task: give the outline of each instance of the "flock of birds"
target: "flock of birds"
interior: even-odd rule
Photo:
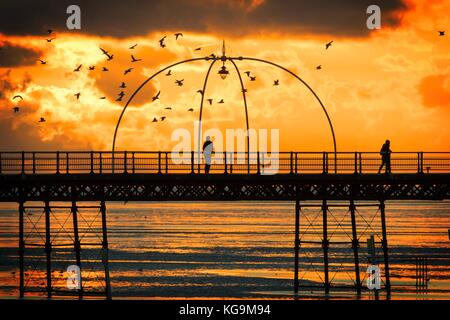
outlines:
[[[112,61],[115,55],[102,48],[99,48],[102,54],[106,56],[106,61]],[[57,38],[52,36],[53,34],[53,30],[49,29],[46,34],[50,37],[45,39],[47,43],[50,43]],[[243,72],[246,74],[249,81],[256,81],[257,77],[250,71]],[[161,48],[166,48],[166,40],[167,36],[164,36],[158,41]],[[118,94],[116,101],[121,102],[126,94],[121,90]],[[143,59],[137,58],[131,53],[131,63],[141,62]],[[180,87],[184,85],[184,79],[177,79],[173,82]],[[161,91],[158,91],[152,98],[152,102],[160,99]],[[124,70],[123,75],[125,76],[133,71],[135,67],[130,67]],[[168,116],[161,116],[158,120],[155,116],[152,121],[153,122],[164,121]],[[179,37],[183,37],[183,33],[179,32],[174,34],[175,40],[179,40]],[[333,40],[325,44],[325,50],[327,50],[333,45]],[[83,66],[81,63],[72,72],[80,72]],[[14,113],[18,113],[20,110],[20,106],[14,106],[12,109]],[[122,81],[118,88],[122,89],[127,88],[126,83]],[[273,81],[273,86],[279,86],[280,84],[279,78]],[[15,95],[12,100],[20,99],[21,102],[24,98],[20,95]],[[77,91],[74,95],[78,101],[80,99],[81,93]],[[138,45],[137,43],[127,48],[130,50],[134,50]],[[48,61],[38,59],[41,65],[46,65]],[[211,98],[206,99],[210,106],[213,105],[213,99]],[[40,117],[38,122],[41,123],[46,122],[45,117]],[[101,72],[107,72],[110,70],[106,67],[102,66]],[[88,67],[89,71],[95,70],[96,66],[92,65]],[[438,31],[439,36],[445,36],[445,31]],[[165,76],[172,76],[172,71],[169,69]],[[323,66],[317,65],[315,70],[321,70]],[[225,103],[223,98],[216,103],[221,104]],[[172,111],[172,107],[165,107],[164,110]],[[198,47],[193,50],[196,51],[200,51],[203,47]],[[200,95],[204,94],[202,90],[196,90]],[[187,112],[193,112],[195,108],[189,108]],[[210,54],[210,57],[216,58],[215,54]],[[243,88],[243,92],[247,92],[247,89]],[[103,95],[100,99],[107,99]]]

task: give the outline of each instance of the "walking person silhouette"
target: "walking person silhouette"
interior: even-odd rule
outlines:
[[[380,151],[380,154],[382,158],[382,162],[377,173],[380,174],[383,167],[384,165],[385,167],[385,172],[386,174],[390,174],[391,172],[391,155],[392,151],[390,149],[390,140],[386,140],[386,141],[383,145]]]
[[[206,140],[203,145],[203,151],[205,162],[205,174],[209,174],[211,163],[212,153],[214,152],[214,148],[213,143],[211,140],[210,136],[208,136],[207,135]]]

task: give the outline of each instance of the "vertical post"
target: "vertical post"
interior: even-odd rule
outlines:
[[[359,173],[362,174],[362,154],[363,153],[359,152]]]
[[[69,152],[66,152],[66,174],[69,174]]]
[[[135,153],[133,150],[132,155],[132,172],[134,175],[135,171]]]
[[[194,151],[191,151],[191,174],[194,174],[195,173],[194,168]]]
[[[298,166],[297,168],[298,162],[298,154],[299,153],[295,152],[295,174],[299,173],[298,172]]]
[[[294,251],[294,293],[298,295],[299,283],[299,276],[298,278],[299,271],[299,258],[300,236],[300,201],[296,199],[295,208],[295,230]]]
[[[329,274],[328,255],[329,243],[327,231],[327,214],[328,208],[326,199],[325,201],[324,199],[322,204],[323,224],[323,236],[322,245],[324,257],[324,280],[325,294],[329,294]]]
[[[124,156],[124,172],[125,174],[128,173],[127,170],[127,152],[125,149],[124,153],[123,158]]]
[[[293,174],[293,153],[291,150],[290,155],[290,174]]]
[[[26,152],[22,151],[21,156],[21,173],[24,174],[25,174],[25,153]]]
[[[93,151],[91,151],[90,154],[90,173],[93,174],[94,172],[94,160]]]
[[[158,174],[162,174],[161,167],[161,151],[158,151]]]
[[[228,174],[227,163],[227,153],[225,150],[223,154],[224,158],[224,174]]]
[[[24,256],[25,247],[24,238],[24,202],[20,200],[19,205],[19,265],[20,273],[19,278],[20,276],[19,285],[19,294],[20,298],[24,298]]]
[[[232,174],[233,170],[234,154],[234,152],[231,152],[230,157],[230,174]]]
[[[107,233],[106,214],[106,207],[105,202],[103,199],[101,202],[100,210],[101,208],[102,224],[102,229],[103,239],[102,243],[103,255],[102,255],[105,272],[105,289],[106,297],[107,299],[111,299],[110,279],[109,270],[109,261],[108,254],[109,256],[108,247]]]
[[[32,171],[34,175],[36,173],[36,169],[35,156],[35,152],[33,152],[32,155]]]
[[[60,155],[59,157],[60,152],[58,150],[56,153],[56,174],[59,174],[60,172],[59,167],[60,169]]]
[[[380,200],[380,211],[381,219],[382,235],[383,239],[382,240],[382,246],[384,258],[385,276],[385,283],[386,287],[387,295],[390,296],[391,289],[390,278],[389,266],[388,255],[388,250],[387,233],[386,229],[385,210],[385,205],[384,200]]]
[[[358,154],[356,151],[354,154],[354,174],[357,174],[358,172]]]
[[[2,154],[0,151],[0,175],[2,172]]]
[[[82,299],[83,295],[82,283],[81,270],[81,246],[79,238],[78,221],[77,217],[78,211],[78,210],[75,199],[74,201],[73,199],[72,204],[71,211],[73,219],[74,244],[74,248],[76,259],[76,264],[78,267],[80,271],[80,289],[78,289],[79,299]],[[74,200],[74,196],[75,194],[73,191],[72,193],[72,197]]]
[[[247,157],[247,170],[248,172],[246,173],[250,174],[250,153],[248,149],[246,153]]]
[[[323,158],[322,160],[323,164],[322,162],[323,172],[324,174],[328,173],[328,154],[327,152],[323,152]]]
[[[357,296],[361,295],[361,283],[360,276],[359,257],[358,253],[359,243],[357,236],[356,218],[355,214],[356,208],[354,203],[354,199],[350,200],[350,205],[349,207],[351,215],[352,233],[352,247],[354,255],[354,262],[355,274],[356,284]]]
[[[103,166],[103,159],[102,161],[103,157],[103,153],[101,150],[99,153],[99,173],[102,174]]]
[[[47,292],[47,297],[51,299],[52,293],[52,286],[51,253],[51,237],[50,216],[51,212],[50,205],[48,200],[46,200],[45,203],[45,209],[44,207],[45,215],[45,246],[46,260],[46,264]]]
[[[261,174],[260,165],[260,153],[258,149],[257,154],[257,174],[259,175]]]
[[[168,174],[168,152],[165,152],[165,173]]]

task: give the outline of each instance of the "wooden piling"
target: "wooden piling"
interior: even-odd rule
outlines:
[[[390,278],[389,263],[388,250],[387,233],[386,228],[385,209],[385,205],[384,200],[380,200],[380,211],[381,219],[382,235],[383,239],[382,240],[382,246],[384,258],[385,276],[385,284],[387,295],[390,296],[391,290]]]
[[[355,283],[358,297],[360,294],[361,296],[361,283],[360,276],[359,257],[358,253],[359,243],[357,236],[356,216],[355,215],[356,208],[354,202],[354,200],[350,200],[350,205],[349,207],[351,216],[352,232],[352,247],[354,255],[354,259],[355,279]]]
[[[24,256],[25,247],[24,238],[24,202],[20,200],[19,207],[19,270],[20,268],[19,275],[19,294],[20,298],[24,298]]]
[[[111,298],[110,277],[109,272],[109,258],[107,234],[106,213],[106,207],[105,202],[106,201],[102,200],[100,206],[101,213],[102,219],[102,236],[103,234],[102,246],[103,252],[102,257],[105,273],[105,291],[106,297],[109,301]]]
[[[327,201],[323,200],[322,206],[323,228],[323,237],[322,244],[324,259],[324,284],[325,294],[329,293],[330,286],[329,279],[329,270],[328,255],[329,243],[327,229],[327,214],[328,210]]]
[[[300,236],[300,201],[296,199],[295,208],[295,231],[294,250],[295,254],[294,261],[294,293],[298,295],[299,283],[299,258]]]
[[[51,211],[50,204],[48,200],[45,201],[45,206],[44,210],[45,214],[45,242],[46,264],[46,272],[47,286],[46,291],[47,289],[47,297],[50,298],[52,297],[52,284],[51,253],[52,249],[51,244],[51,232],[50,217]]]
[[[78,221],[77,214],[78,216],[78,208],[75,200],[73,200],[72,203],[71,211],[73,219],[73,223],[74,243],[74,248],[76,260],[76,264],[78,267],[80,271],[80,284],[79,282],[80,288],[78,291],[79,299],[82,299],[83,297],[82,277],[81,276],[81,246],[79,238]]]

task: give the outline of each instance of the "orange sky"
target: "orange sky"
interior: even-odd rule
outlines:
[[[295,72],[313,87],[329,111],[335,129],[339,151],[376,151],[388,137],[394,151],[450,151],[450,34],[440,38],[436,30],[450,28],[450,1],[413,1],[403,15],[400,26],[394,28],[384,27],[366,37],[336,37],[313,34],[251,34],[244,37],[226,36],[227,52],[234,56],[241,55],[271,60]],[[85,149],[110,150],[115,124],[128,97],[141,82],[161,68],[178,60],[220,53],[222,36],[215,33],[183,32],[185,36],[176,41],[172,31],[159,30],[143,36],[119,38],[58,32],[51,43],[45,42],[45,36],[0,36],[0,41],[38,50],[47,64],[0,68],[3,96],[0,107],[2,133],[0,150],[61,149]],[[310,93],[297,80],[272,67],[251,62],[237,62],[242,72],[249,70],[258,78],[252,83],[244,76],[248,100],[250,128],[276,128],[280,130],[280,150],[315,151],[332,150],[332,140],[326,119],[319,105]],[[176,142],[171,141],[171,132],[179,127],[191,130],[198,115],[200,96],[196,91],[201,88],[208,62],[201,61],[174,67],[170,78],[160,74],[138,94],[125,114],[117,140],[117,149],[152,150],[171,149]],[[224,82],[217,74],[220,64],[215,64],[205,98],[215,99],[213,105],[205,104],[204,128],[245,128],[242,98],[238,79],[229,62],[230,75]],[[115,102],[121,81],[126,82],[124,102]],[[98,47],[103,47],[114,54],[114,60],[107,62]],[[157,40],[167,34],[167,48],[160,48]],[[165,122],[151,123],[152,118],[167,115]],[[160,89],[160,100],[152,103],[150,98]],[[144,60],[131,64],[130,53]],[[174,84],[175,79],[184,79],[184,86],[179,87]],[[22,94],[24,101],[12,100],[15,94]],[[334,39],[332,47],[325,51],[324,44]],[[123,71],[129,67],[135,67],[132,72],[124,76]],[[272,86],[274,79],[280,79],[280,87]],[[13,113],[11,107],[20,106],[20,113]],[[79,73],[72,71],[80,64],[84,65]],[[39,117],[45,117],[48,122],[38,123]],[[137,46],[133,51],[127,48],[136,42]],[[79,101],[72,95],[82,92]],[[103,66],[109,68],[110,72],[101,72]],[[96,66],[94,71],[87,70],[90,65]],[[222,98],[225,104],[216,104]],[[163,109],[172,106],[171,112]],[[314,69],[321,64],[322,70]]]

